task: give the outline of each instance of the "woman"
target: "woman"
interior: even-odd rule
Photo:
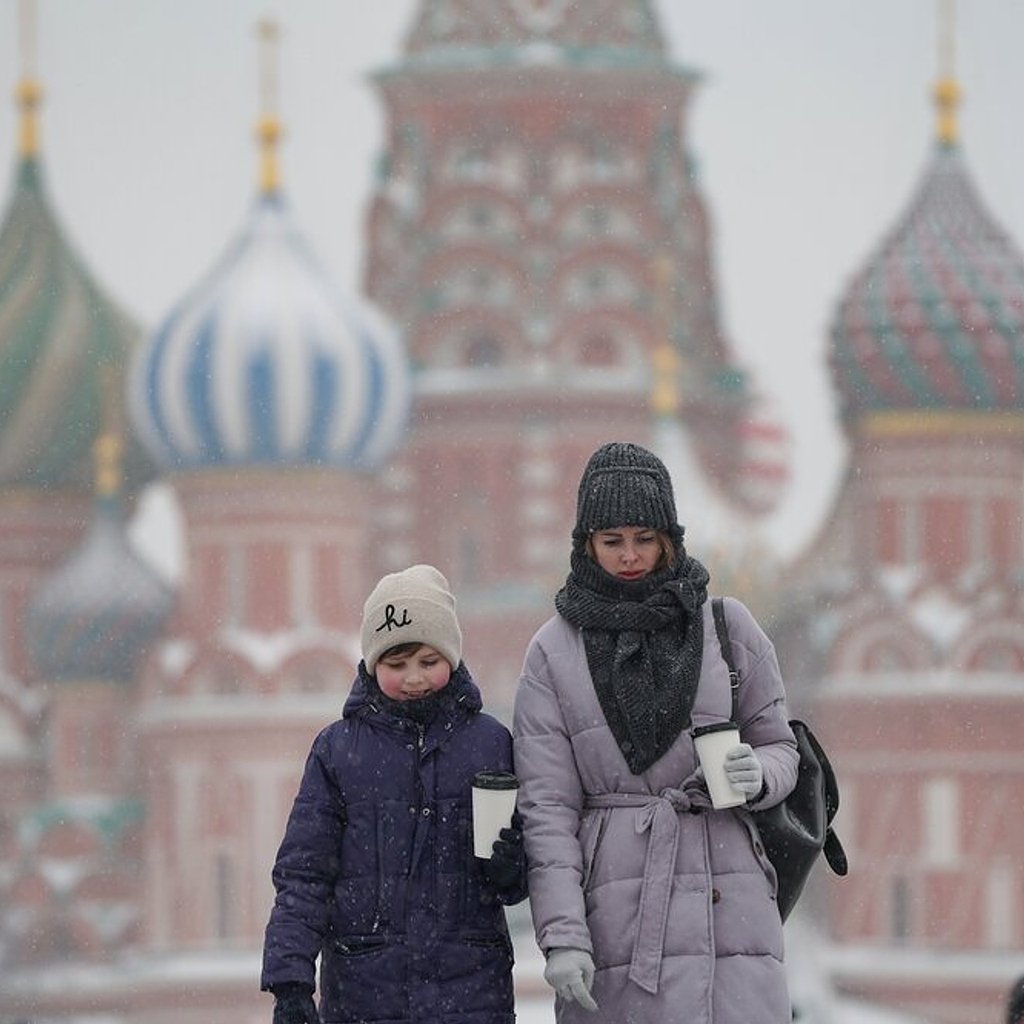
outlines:
[[[775,876],[746,809],[713,810],[694,752],[692,728],[730,719],[731,701],[728,675],[715,634],[704,566],[686,554],[669,476],[659,458],[638,445],[612,442],[592,454],[579,485],[570,574],[555,599],[557,613],[530,642],[517,695],[513,731],[529,872],[529,889],[537,939],[547,958],[545,977],[557,991],[556,1014],[560,1024],[594,1019],[616,1024],[785,1024],[791,1017],[784,970],[781,920],[774,900]],[[725,601],[740,684],[738,702],[741,743],[727,754],[726,772],[753,810],[782,801],[795,785],[798,759],[773,646],[740,601]]]

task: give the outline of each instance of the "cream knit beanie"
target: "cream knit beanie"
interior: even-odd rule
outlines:
[[[401,644],[416,642],[432,646],[456,669],[461,659],[462,637],[455,610],[455,601],[444,575],[432,565],[420,564],[383,577],[365,601],[361,633],[361,648],[367,671],[374,675],[377,661],[385,651]]]

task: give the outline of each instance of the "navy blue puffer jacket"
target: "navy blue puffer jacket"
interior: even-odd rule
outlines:
[[[264,990],[288,982],[314,985],[314,962],[320,954],[320,1012],[324,1023],[513,1024],[512,951],[502,905],[525,897],[525,879],[510,891],[496,892],[483,877],[472,847],[471,779],[480,769],[512,770],[511,738],[506,728],[481,710],[480,692],[463,664],[440,693],[439,710],[426,727],[383,710],[362,673],[356,681],[339,720],[328,727],[314,741],[273,871],[277,896],[266,931],[262,980]]]

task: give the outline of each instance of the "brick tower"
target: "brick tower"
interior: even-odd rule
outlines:
[[[652,6],[647,0],[596,0],[587,4],[514,0],[420,3],[400,61],[375,76],[386,113],[386,144],[368,223],[366,292],[402,326],[416,379],[411,439],[382,477],[376,545],[381,571],[422,559],[442,565],[460,598],[470,664],[496,706],[509,706],[526,642],[551,609],[551,598],[566,573],[576,484],[587,456],[602,442],[620,438],[657,446],[651,406],[656,352],[666,350],[681,400],[679,415],[696,453],[695,466],[730,504],[758,504],[750,488],[744,434],[751,396],[718,325],[705,208],[685,145],[687,104],[697,77],[669,60]]]

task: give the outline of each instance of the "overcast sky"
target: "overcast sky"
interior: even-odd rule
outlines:
[[[417,2],[411,0],[39,0],[38,69],[46,90],[42,134],[50,195],[71,239],[110,295],[150,329],[214,261],[242,223],[254,193],[257,165],[251,132],[258,108],[256,23],[269,14],[282,24],[281,103],[287,134],[282,155],[284,182],[300,225],[342,291],[358,290],[363,256],[362,228],[383,121],[368,73],[398,57]],[[845,457],[825,357],[828,322],[846,282],[905,206],[932,148],[934,118],[929,92],[936,76],[936,0],[660,0],[657,5],[673,58],[704,75],[692,104],[689,136],[714,224],[713,248],[724,325],[741,363],[751,370],[761,390],[779,404],[794,436],[794,477],[788,498],[766,526],[784,554],[806,544],[827,508]],[[1018,242],[1024,242],[1024,140],[1019,113],[1024,95],[1024,4],[1019,0],[971,0],[957,5],[955,66],[965,94],[960,123],[969,164],[989,208]],[[10,97],[19,73],[17,0],[0,0],[0,83]],[[9,194],[16,134],[13,100],[0,104],[0,194]]]

